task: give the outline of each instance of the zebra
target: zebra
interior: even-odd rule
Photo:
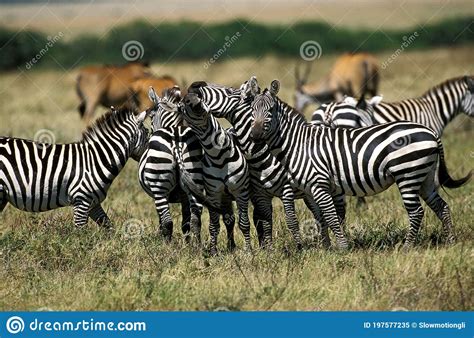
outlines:
[[[255,208],[254,213],[254,224],[263,226],[266,240],[271,242],[272,230],[272,198],[276,196],[282,199],[285,212],[286,222],[299,250],[302,246],[298,220],[296,216],[294,202],[294,198],[304,198],[307,205],[312,212],[318,224],[322,222],[319,209],[312,199],[308,199],[304,191],[294,189],[291,183],[291,178],[284,167],[271,153],[265,143],[255,144],[250,135],[252,117],[251,110],[251,102],[260,88],[250,86],[251,81],[247,81],[238,89],[231,88],[205,82],[199,81],[192,84],[188,89],[188,93],[194,93],[205,102],[213,115],[220,118],[226,118],[233,126],[239,146],[243,150],[249,165],[250,173],[251,198]]]
[[[31,212],[42,212],[72,205],[74,213],[74,222],[77,227],[85,226],[89,217],[99,225],[110,228],[113,224],[101,206],[113,181],[123,168],[130,157],[138,161],[146,146],[149,131],[142,125],[147,114],[145,110],[137,116],[128,110],[112,110],[105,114],[83,133],[82,140],[76,143],[62,144],[47,144],[16,138],[0,137],[0,213],[8,203],[21,210]]]
[[[220,126],[216,118],[210,114],[206,105],[193,93],[188,93],[183,100],[184,105],[182,109],[184,119],[199,140],[203,150],[202,164],[203,170],[204,191],[197,189],[194,181],[189,179],[187,170],[182,170],[182,178],[189,191],[200,198],[209,209],[210,219],[210,251],[212,255],[217,254],[217,239],[219,231],[219,217],[221,213],[224,217],[224,222],[227,228],[228,244],[229,249],[233,249],[235,245],[233,238],[233,228],[235,221],[233,212],[232,201],[235,200],[238,208],[238,225],[244,237],[246,250],[251,250],[250,225],[248,214],[249,198],[249,170],[247,162],[242,152],[234,140],[234,136]],[[181,153],[180,149],[177,149],[179,159]]]
[[[367,110],[360,109],[360,103],[363,98],[358,101],[354,97],[346,96],[343,101],[339,102],[334,101],[326,104],[323,104],[312,113],[311,123],[315,125],[325,125],[334,128],[338,127],[345,128],[358,128],[373,125],[372,115]],[[382,96],[374,96],[369,101],[369,105],[376,105],[382,100]]]
[[[360,100],[358,104],[359,112],[365,111],[370,114],[371,121],[367,123],[356,121],[352,122],[358,127],[366,125],[383,123],[404,120],[419,123],[428,127],[434,131],[441,137],[446,126],[460,113],[464,113],[471,117],[474,117],[474,77],[470,76],[465,76],[447,80],[442,83],[435,86],[421,96],[417,98],[403,100],[391,103],[381,102],[381,98],[375,97],[368,101]],[[316,111],[313,115],[312,120],[320,120],[320,112]],[[335,115],[331,120],[335,122],[337,119]],[[359,119],[355,115],[354,120]]]
[[[395,122],[355,129],[333,128],[312,125],[306,121],[304,117],[277,97],[280,86],[279,80],[274,80],[270,87],[255,97],[252,106],[254,119],[252,127],[252,134],[255,140],[265,141],[275,155],[281,158],[297,184],[311,193],[322,210],[326,225],[321,234],[327,238],[327,225],[335,232],[338,246],[343,249],[348,248],[348,243],[343,232],[342,225],[345,219],[344,195],[366,196],[379,193],[396,183],[401,194],[405,208],[408,213],[410,228],[406,237],[404,247],[409,248],[413,246],[424,214],[423,208],[420,202],[420,196],[436,214],[442,223],[448,244],[454,242],[453,226],[448,205],[437,192],[439,185],[449,188],[458,188],[471,178],[471,172],[464,178],[455,181],[449,176],[444,158],[444,151],[440,139],[434,131],[422,125],[410,122]]]
[[[139,182],[146,193],[153,198],[160,223],[160,232],[167,241],[172,239],[173,224],[168,203],[181,203],[182,217],[182,230],[186,240],[190,240],[189,231],[199,244],[200,242],[202,205],[190,194],[186,194],[180,185],[179,169],[175,154],[175,148],[179,146],[183,149],[184,157],[183,164],[186,169],[193,172],[194,179],[202,185],[202,167],[201,162],[196,160],[202,158],[202,150],[199,141],[189,127],[184,126],[184,122],[181,114],[178,110],[178,105],[181,100],[181,93],[178,86],[164,90],[161,99],[151,87],[149,91],[149,97],[154,106],[149,111],[152,118],[153,133],[149,141],[147,149],[142,156],[139,163]]]

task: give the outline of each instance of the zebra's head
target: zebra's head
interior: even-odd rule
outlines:
[[[465,76],[464,80],[467,85],[467,89],[465,94],[461,102],[461,111],[472,117],[474,116],[474,77],[470,76]]]
[[[148,95],[150,100],[153,102],[153,106],[146,111],[152,119],[153,132],[161,128],[166,128],[175,127],[182,124],[183,120],[182,116],[179,112],[179,104],[181,100],[181,92],[179,86],[175,86],[172,88],[163,89],[162,97],[158,96],[152,86],[150,87]]]
[[[217,117],[227,118],[232,111],[236,110],[239,106],[245,102],[250,102],[259,91],[258,85],[254,76],[248,81],[244,82],[238,89],[200,81],[192,83],[187,92],[194,94],[205,103],[212,114]]]
[[[279,80],[273,80],[270,86],[270,89],[266,89],[260,94],[256,95],[251,105],[252,109],[252,115],[254,120],[252,126],[251,134],[254,141],[259,142],[257,141],[267,140],[269,136],[278,128],[278,119],[273,116],[276,108],[276,96],[279,92],[280,84]]]
[[[193,127],[201,128],[207,126],[208,122],[208,117],[210,113],[210,110],[206,104],[201,100],[197,94],[193,93],[187,93],[183,99],[184,105],[182,111],[184,118],[189,125]]]

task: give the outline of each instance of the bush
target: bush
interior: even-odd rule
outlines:
[[[322,47],[324,54],[361,50],[373,52],[398,49],[406,37],[412,35],[414,31],[418,30],[418,38],[407,48],[414,49],[429,48],[441,46],[473,43],[474,39],[470,27],[474,21],[473,17],[450,19],[426,26],[422,29],[395,31],[352,30],[344,28],[332,29],[329,25],[318,22],[301,22],[294,25],[289,30],[286,26],[254,23],[243,20],[236,20],[224,23],[217,23],[203,26],[199,23],[186,21],[174,23],[163,23],[156,27],[146,22],[137,21],[111,29],[109,33],[101,39],[93,35],[83,35],[64,43],[60,41],[48,51],[49,57],[42,57],[38,63],[44,66],[56,66],[55,59],[65,67],[81,64],[94,63],[125,63],[121,48],[128,41],[137,39],[144,47],[143,59],[160,61],[177,60],[208,59],[224,47],[225,43],[238,34],[237,40],[232,43],[231,47],[225,48],[224,57],[257,56],[268,54],[297,57],[302,43],[309,40],[317,41]],[[48,40],[44,34],[31,31],[18,33],[5,29],[0,29],[0,65],[0,69],[10,69],[24,66],[30,60],[44,47]]]

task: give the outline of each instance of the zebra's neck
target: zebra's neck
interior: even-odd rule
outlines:
[[[125,165],[130,154],[129,141],[126,136],[119,133],[119,132],[114,135],[107,134],[102,131],[89,138],[83,141],[84,148],[88,155],[88,160],[86,164],[87,171],[92,172],[100,172],[102,176],[111,182],[119,173]]]
[[[208,117],[206,124],[199,126],[191,123],[191,128],[194,133],[199,140],[202,146],[205,153],[212,157],[218,156],[221,154],[222,150],[228,147],[230,142],[230,137],[225,130],[219,123],[215,117],[210,114]]]
[[[249,154],[253,154],[257,148],[261,151],[262,146],[257,146],[255,142],[253,141],[251,136],[252,118],[252,109],[249,103],[239,106],[239,108],[233,111],[227,116],[227,120],[230,122],[234,129],[241,148],[245,153]]]
[[[451,120],[452,120],[459,114],[462,100],[466,94],[467,86],[462,82],[458,80],[448,81],[432,88],[419,98],[426,101],[432,108],[432,113],[439,119],[442,124],[441,132]]]
[[[277,99],[275,111],[279,124],[277,132],[272,133],[267,142],[267,143],[273,154],[280,161],[284,163],[288,163],[288,158],[292,155],[303,151],[302,147],[306,146],[307,142],[301,142],[301,137],[305,137],[304,135],[307,128],[310,128],[312,133],[317,133],[317,128],[310,127],[304,117],[285,103],[278,99]]]

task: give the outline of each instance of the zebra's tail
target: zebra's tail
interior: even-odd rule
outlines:
[[[216,201],[211,201],[206,195],[204,191],[198,188],[193,180],[192,176],[185,167],[180,148],[178,142],[175,147],[175,155],[178,165],[178,169],[179,177],[182,183],[183,188],[187,194],[190,194],[196,198],[196,200],[205,206],[210,210],[219,213],[223,213],[224,209],[222,205],[216,205]]]
[[[472,175],[472,170],[464,177],[458,180],[454,179],[449,175],[444,157],[444,150],[440,138],[437,139],[438,146],[440,166],[439,167],[439,183],[443,186],[451,189],[460,187],[469,181]]]

